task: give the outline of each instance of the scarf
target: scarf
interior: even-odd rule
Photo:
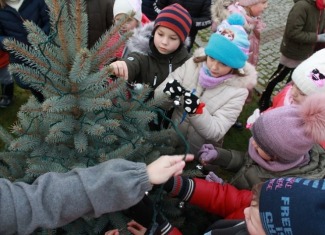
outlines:
[[[211,74],[205,63],[204,63],[200,70],[199,75],[199,83],[202,87],[206,89],[210,89],[215,87],[222,83],[233,76],[233,74],[229,74],[222,76],[216,78],[216,77],[211,76]]]
[[[316,5],[319,10],[324,10],[325,8],[324,3],[323,5],[323,0],[316,0]]]

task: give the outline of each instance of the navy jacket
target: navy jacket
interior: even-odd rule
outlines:
[[[13,8],[8,5],[1,9],[0,10],[0,48],[5,49],[3,44],[3,40],[7,38],[14,38],[17,40],[26,44],[29,44],[27,40],[27,32],[23,24],[24,20],[28,20],[33,22],[37,25],[47,34],[49,33],[50,29],[50,24],[48,12],[48,8],[44,0],[24,0],[18,12]],[[13,61],[13,56],[11,56],[11,61]]]

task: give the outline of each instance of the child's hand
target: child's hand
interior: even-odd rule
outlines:
[[[223,184],[223,182],[224,182],[222,178],[218,177],[214,172],[210,171],[208,175],[207,174],[205,180],[210,182],[214,182],[218,183]]]
[[[198,153],[199,157],[199,160],[202,165],[205,165],[211,162],[217,158],[218,157],[218,153],[214,146],[211,144],[203,144],[201,148]]]
[[[118,229],[113,229],[115,230],[111,230],[104,233],[106,234],[103,235],[119,235],[119,233]]]
[[[184,94],[185,90],[178,81],[174,79],[175,80],[170,80],[166,85],[166,86],[163,91],[165,93],[172,99],[173,99],[177,96],[182,96]]]
[[[117,77],[121,77],[125,79],[126,80],[128,80],[128,69],[126,63],[123,61],[118,61],[114,62],[109,65],[112,69],[114,71],[112,71]]]
[[[128,228],[127,226],[128,231],[132,233],[134,235],[144,235],[147,230],[148,229],[144,227],[140,224],[133,220],[131,221],[127,224]]]
[[[198,108],[200,104],[200,101],[198,97],[189,91],[185,91],[184,96],[184,107],[185,111],[189,114],[196,114]]]

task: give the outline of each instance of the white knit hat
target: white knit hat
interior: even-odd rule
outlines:
[[[292,75],[292,79],[298,88],[307,96],[316,93],[325,93],[325,49],[322,49],[311,56],[296,67]]]
[[[139,22],[141,22],[142,16],[142,9],[141,11],[142,0],[115,0],[113,10],[113,14],[115,18],[118,14],[131,14],[132,11],[136,12],[135,13],[134,18]]]

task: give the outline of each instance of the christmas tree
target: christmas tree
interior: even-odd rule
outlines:
[[[45,99],[41,104],[32,96],[20,109],[18,113],[18,121],[13,126],[11,135],[1,128],[1,137],[7,145],[5,152],[0,152],[0,176],[15,181],[24,181],[30,183],[38,176],[50,171],[61,172],[66,172],[76,167],[89,167],[114,158],[123,158],[128,160],[149,163],[164,154],[173,154],[175,150],[172,145],[175,135],[175,129],[156,131],[150,131],[148,123],[156,118],[159,113],[157,107],[165,100],[161,99],[147,99],[151,89],[144,86],[140,89],[135,89],[122,78],[113,78],[109,65],[99,68],[104,64],[108,64],[113,58],[114,52],[130,35],[125,36],[113,47],[109,48],[105,46],[112,35],[117,32],[128,19],[123,20],[107,31],[91,49],[87,49],[88,20],[85,11],[85,3],[81,0],[72,1],[69,5],[65,0],[47,0],[51,22],[51,33],[47,35],[33,23],[28,21],[24,23],[28,33],[29,46],[12,39],[4,41],[6,48],[17,56],[24,59],[25,64],[10,64],[10,72],[19,74],[20,78],[35,89],[41,91]],[[57,234],[61,232],[65,234],[99,234],[106,228],[123,228],[128,220],[122,213],[114,213],[105,215],[97,219],[84,217],[58,230],[41,230],[36,232],[50,234]]]

